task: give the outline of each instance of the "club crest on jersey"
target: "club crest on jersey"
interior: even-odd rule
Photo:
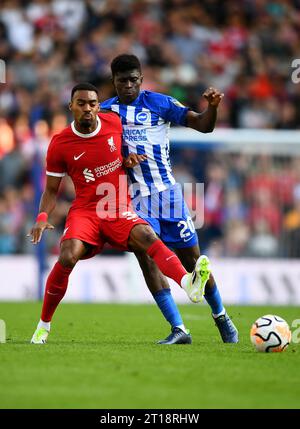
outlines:
[[[147,112],[144,111],[137,113],[136,117],[136,121],[140,123],[144,123],[149,121],[151,116],[150,112]]]
[[[117,150],[117,149],[114,142],[113,137],[112,135],[107,141],[110,147],[110,151],[112,152]]]

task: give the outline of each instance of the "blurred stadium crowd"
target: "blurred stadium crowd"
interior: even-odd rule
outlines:
[[[294,58],[300,58],[300,0],[271,1],[263,0],[222,1],[216,0],[31,0],[3,0],[0,4],[0,58],[6,62],[6,83],[0,86],[0,254],[23,253],[33,252],[32,245],[26,240],[26,234],[36,215],[32,182],[32,167],[38,158],[44,159],[50,137],[66,126],[70,118],[67,109],[71,87],[79,81],[88,81],[99,87],[102,100],[113,95],[109,65],[115,55],[126,52],[136,53],[143,65],[144,83],[142,88],[170,94],[195,110],[202,111],[206,104],[200,95],[208,85],[215,86],[226,94],[219,110],[218,127],[247,128],[300,129],[300,86],[291,81],[291,63]],[[205,227],[198,231],[202,250],[212,255],[239,256],[300,257],[300,158],[235,154],[201,153],[194,149],[170,149],[175,172],[179,182],[205,181]],[[55,212],[51,219],[57,230],[47,235],[49,252],[56,253],[67,210],[73,197],[73,185],[66,179]]]

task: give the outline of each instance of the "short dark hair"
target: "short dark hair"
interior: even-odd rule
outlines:
[[[83,90],[93,91],[96,92],[96,93],[99,98],[99,93],[97,88],[93,85],[88,82],[81,82],[83,83],[79,83],[72,88],[71,95],[71,99],[72,99],[76,91]]]
[[[138,69],[141,73],[141,65],[139,60],[135,55],[129,54],[121,54],[113,59],[111,63],[111,68],[112,76],[119,72],[123,72],[128,71],[135,69]]]

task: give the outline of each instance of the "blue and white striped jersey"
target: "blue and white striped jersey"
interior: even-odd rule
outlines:
[[[131,182],[130,191],[132,197],[139,191],[142,196],[147,196],[154,192],[160,192],[175,184],[175,180],[173,176],[169,156],[169,133],[170,123],[181,125],[186,125],[186,114],[189,109],[185,107],[175,99],[170,96],[149,91],[141,91],[138,97],[129,105],[120,103],[118,97],[112,98],[101,103],[101,108],[108,109],[116,112],[120,115],[123,127],[123,153],[125,157],[130,153],[147,154],[147,159],[132,169],[128,169],[129,174],[129,178]]]

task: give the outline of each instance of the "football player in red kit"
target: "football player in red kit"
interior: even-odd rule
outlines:
[[[148,223],[137,216],[131,208],[121,150],[122,134],[122,125],[119,117],[116,113],[108,111],[99,111],[98,89],[87,82],[74,86],[69,107],[75,120],[68,127],[52,138],[47,152],[46,173],[46,186],[40,201],[39,213],[35,223],[29,234],[32,243],[37,244],[41,239],[44,230],[54,228],[48,221],[48,216],[55,207],[56,197],[62,177],[69,174],[74,184],[76,196],[68,213],[64,231],[61,241],[59,257],[47,279],[41,317],[31,341],[36,344],[42,344],[46,342],[50,329],[50,322],[57,307],[67,290],[68,278],[78,260],[88,258],[100,252],[106,242],[118,249],[145,252],[155,261],[162,273],[176,281],[186,292],[194,303],[202,299],[203,291],[199,266],[196,262],[194,273],[187,273],[175,254],[166,247],[156,235]],[[188,332],[179,339],[183,343],[191,343],[191,337]],[[137,160],[141,162],[145,159],[142,154]]]

